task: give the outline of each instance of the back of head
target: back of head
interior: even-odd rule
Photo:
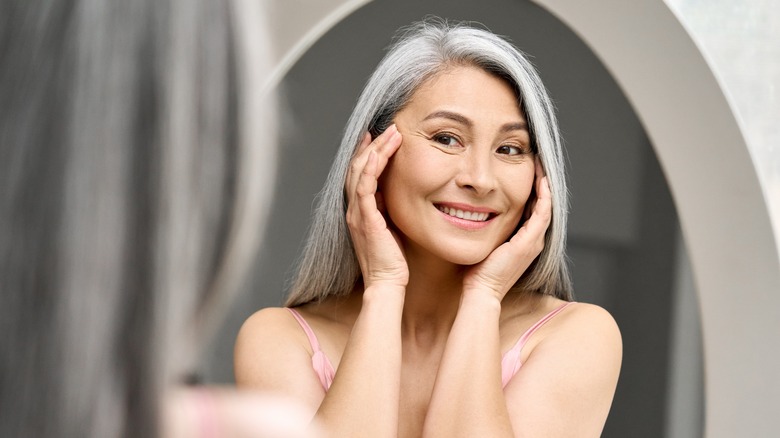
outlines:
[[[403,108],[418,88],[429,79],[450,68],[461,66],[476,66],[507,81],[516,92],[519,106],[528,119],[534,150],[540,158],[547,174],[553,196],[553,221],[547,234],[545,248],[539,258],[515,286],[516,290],[535,291],[571,300],[571,286],[565,259],[565,238],[568,203],[561,142],[552,103],[534,67],[520,51],[504,39],[484,29],[464,23],[452,23],[436,18],[430,18],[403,29],[368,81],[347,124],[342,142],[319,200],[309,237],[301,259],[299,270],[286,305],[292,306],[334,295],[347,295],[359,279],[360,271],[351,243],[345,219],[346,202],[343,190],[349,162],[363,134],[368,130],[374,138],[392,123],[396,113]]]
[[[247,182],[246,162],[258,163],[240,140],[237,65],[230,3],[213,0],[57,1],[30,0],[23,2],[4,2],[0,10],[0,102],[0,324],[0,436],[81,437],[157,436],[159,395],[177,365],[167,358],[184,350],[177,339],[211,301],[224,276],[226,259],[235,253],[236,222],[254,207],[239,204],[258,196]]]

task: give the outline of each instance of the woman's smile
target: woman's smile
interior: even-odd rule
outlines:
[[[468,230],[478,230],[487,227],[496,216],[495,210],[485,208],[472,206],[464,204],[450,203],[437,203],[435,205],[438,210],[444,214],[445,220],[458,227]]]

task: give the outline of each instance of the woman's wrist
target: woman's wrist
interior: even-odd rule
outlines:
[[[406,287],[394,284],[376,283],[365,288],[363,295],[363,305],[364,307],[373,305],[374,303],[384,307],[395,304],[402,308],[404,302]]]
[[[502,297],[498,296],[495,291],[489,290],[484,290],[477,288],[468,288],[463,290],[461,297],[461,307],[465,306],[469,308],[482,307],[499,312],[500,314]]]

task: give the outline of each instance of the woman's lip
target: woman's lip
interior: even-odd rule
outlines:
[[[471,206],[466,204],[448,203],[436,203],[434,207],[441,213],[445,220],[459,228],[470,231],[479,230],[488,226],[496,216],[497,214],[494,210],[486,208]],[[458,217],[451,212],[454,210],[461,210],[456,214],[464,217]]]
[[[454,209],[471,212],[492,214],[494,215],[499,213],[497,211],[489,208],[469,205],[470,204],[457,203],[441,202],[437,202],[433,204],[438,207],[448,207]]]

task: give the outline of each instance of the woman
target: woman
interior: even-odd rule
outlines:
[[[252,2],[203,0],[105,0],[3,2],[0,8],[2,35],[0,88],[0,314],[0,437],[208,437],[304,435],[283,418],[296,412],[278,406],[276,398],[224,390],[186,389],[182,383],[251,258],[272,187],[275,146],[273,100],[261,90],[261,79],[268,76],[268,55]]]
[[[620,368],[621,340],[612,317],[599,307],[571,302],[571,287],[564,259],[567,203],[561,147],[552,105],[533,67],[512,45],[485,30],[428,20],[408,28],[370,77],[348,123],[343,141],[321,197],[302,262],[285,309],[267,308],[250,317],[239,334],[236,347],[236,379],[240,386],[277,391],[302,400],[333,436],[599,436],[608,413]]]

